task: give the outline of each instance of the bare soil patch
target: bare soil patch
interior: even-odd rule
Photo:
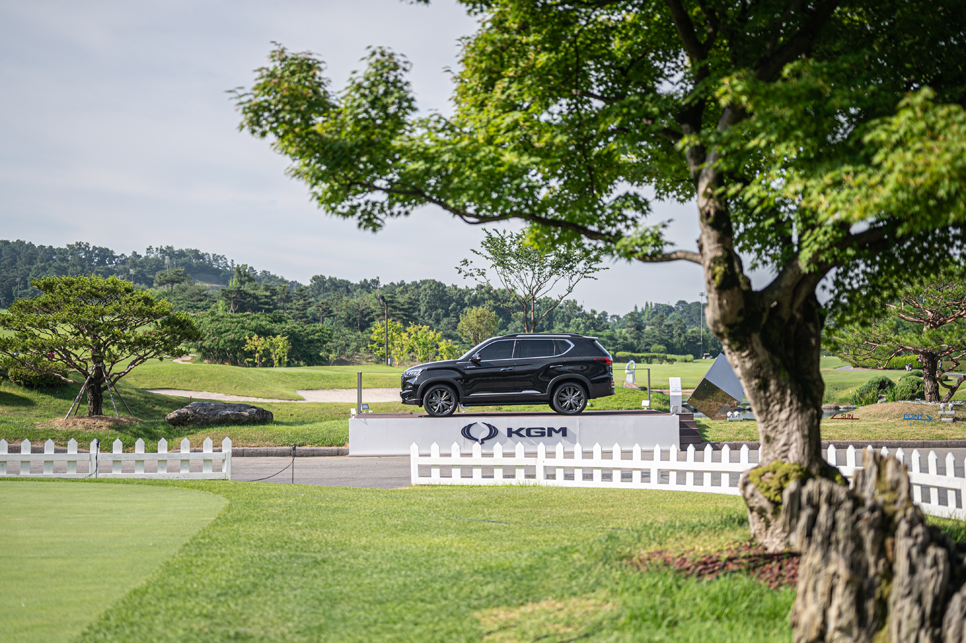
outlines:
[[[723,550],[710,553],[700,553],[694,550],[679,552],[668,550],[662,550],[640,555],[632,560],[632,564],[642,571],[659,567],[668,568],[685,575],[709,580],[730,573],[748,573],[756,580],[776,590],[786,586],[796,587],[800,554],[794,552],[770,553],[759,545],[748,542],[733,546]]]
[[[59,428],[68,428],[96,430],[111,429],[119,428],[136,424],[142,422],[139,419],[127,417],[102,416],[86,417],[61,418],[52,420],[42,425],[42,427]]]

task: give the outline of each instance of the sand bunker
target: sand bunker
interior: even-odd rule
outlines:
[[[195,400],[209,400],[231,402],[292,403],[340,403],[355,404],[357,400],[357,389],[332,389],[296,390],[297,395],[302,396],[303,400],[288,400],[224,394],[204,391],[193,391],[170,389],[150,389],[149,392],[164,395],[191,398]],[[363,390],[363,403],[400,402],[399,388],[371,388]]]

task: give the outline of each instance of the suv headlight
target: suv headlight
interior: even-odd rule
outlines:
[[[403,373],[403,377],[408,378],[414,378],[418,376],[424,369],[409,369]]]

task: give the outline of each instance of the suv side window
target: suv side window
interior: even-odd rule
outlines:
[[[562,355],[570,350],[574,346],[569,340],[555,339],[554,342],[556,348],[555,355]]]
[[[513,354],[514,340],[501,340],[488,345],[479,351],[480,359],[487,361],[506,359],[511,359]]]
[[[514,355],[515,358],[536,358],[551,357],[555,354],[554,341],[545,339],[526,339],[524,340],[517,340]]]

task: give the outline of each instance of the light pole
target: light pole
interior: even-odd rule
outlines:
[[[703,310],[704,304],[703,300],[705,296],[705,292],[701,291],[699,294],[699,313],[700,345],[700,355],[702,359],[704,357],[703,346]]]
[[[389,347],[388,311],[388,304],[380,292],[377,291],[376,296],[378,302],[384,307],[385,313],[385,341],[384,348],[385,346],[386,364],[391,366],[391,361]]]

